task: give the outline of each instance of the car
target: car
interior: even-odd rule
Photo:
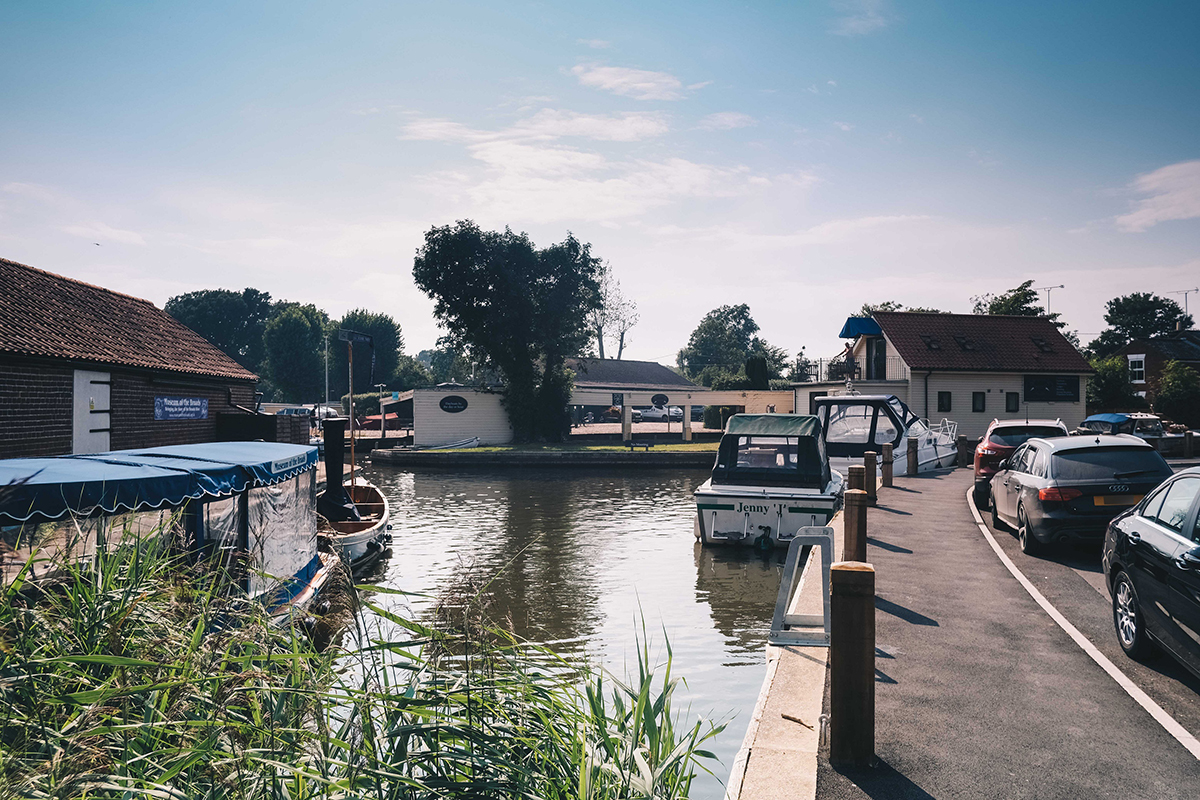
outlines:
[[[1134,436],[1123,434],[1080,437],[1032,438],[1017,448],[1009,459],[1002,461],[991,482],[992,522],[998,530],[1010,526],[1016,530],[1022,551],[1032,555],[1051,543],[1071,541],[1100,543],[1109,523],[1116,515],[1141,501],[1144,495],[1173,474],[1171,468],[1153,446]]]
[[[305,407],[291,407],[279,409],[275,415],[300,416],[313,416],[313,410]]]
[[[696,422],[702,422],[704,418],[704,412],[705,406],[699,405],[693,405],[691,408],[691,421]]]
[[[1141,659],[1163,649],[1200,677],[1200,467],[1179,472],[1150,493],[1143,500],[1114,519],[1107,529],[1102,559],[1102,564],[1112,602],[1114,625],[1121,648],[1132,658]]]
[[[600,413],[600,420],[604,422],[622,422],[622,406],[614,405]],[[642,420],[641,413],[637,408],[633,408],[631,414],[632,422],[638,422]]]
[[[993,419],[974,452],[974,502],[979,509],[987,508],[990,497],[990,481],[1000,462],[1009,457],[1017,447],[1031,438],[1047,438],[1068,435],[1068,429],[1061,420],[1004,420]]]
[[[682,408],[675,406],[664,407],[660,406],[650,406],[634,409],[641,412],[641,417],[642,421],[658,421],[662,422],[673,421],[682,421],[683,417],[683,412]]]

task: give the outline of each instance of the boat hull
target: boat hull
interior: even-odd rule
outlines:
[[[752,546],[762,549],[787,546],[802,527],[825,526],[841,506],[840,482],[831,484],[824,493],[802,492],[780,487],[713,486],[710,480],[694,492],[697,508],[695,535],[706,545]]]
[[[363,481],[356,481],[353,487],[348,481],[344,488],[359,510],[362,519],[354,521],[325,521],[330,529],[321,531],[321,538],[354,570],[359,570],[373,562],[384,552],[389,528],[390,506],[386,497],[377,487]]]

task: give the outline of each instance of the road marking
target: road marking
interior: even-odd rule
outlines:
[[[1075,642],[1096,663],[1133,699],[1140,705],[1173,737],[1200,761],[1200,740],[1189,732],[1130,679],[1051,604],[1027,578],[1005,553],[983,521],[972,500],[972,489],[966,491],[966,501],[979,528],[996,554],[1009,571],[1042,608]]]

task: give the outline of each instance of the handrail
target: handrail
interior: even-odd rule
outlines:
[[[830,646],[830,572],[834,551],[833,528],[826,526],[807,526],[800,529],[790,542],[768,639],[769,645]],[[806,557],[801,565],[800,553],[806,549],[810,556],[812,547],[819,547],[821,552],[820,568],[822,585],[823,611],[821,615],[788,613],[807,576],[813,559]]]

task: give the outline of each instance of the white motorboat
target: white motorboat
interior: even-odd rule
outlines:
[[[956,445],[957,423],[945,419],[933,426],[921,419],[894,395],[870,395],[844,394],[814,399],[816,413],[821,422],[824,445],[832,468],[843,472],[852,464],[862,464],[865,452],[874,451],[881,457],[883,444],[890,443],[893,448],[893,475],[908,474],[908,439],[917,439],[917,472],[954,466],[957,455]]]
[[[738,414],[730,418],[720,444],[712,476],[694,492],[697,508],[695,535],[705,544],[729,544],[753,546],[765,550],[787,545],[803,526],[824,526],[841,506],[844,483],[843,475],[829,467],[820,420],[814,416],[783,414]]]

